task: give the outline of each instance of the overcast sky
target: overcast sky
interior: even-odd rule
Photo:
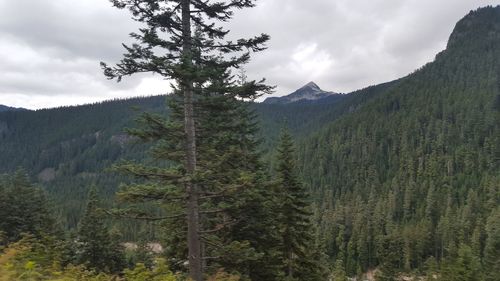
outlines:
[[[231,24],[232,36],[241,37],[255,35],[264,32],[272,36],[267,51],[254,55],[252,62],[246,68],[249,76],[254,79],[265,77],[269,83],[277,86],[275,95],[285,95],[313,80],[323,89],[344,93],[404,76],[433,59],[436,54],[445,48],[447,39],[457,21],[473,9],[487,5],[499,5],[500,1],[472,0],[259,0],[256,8],[236,12]],[[125,79],[120,83],[106,80],[99,66],[100,61],[112,63],[119,60],[123,51],[121,43],[130,41],[127,35],[138,27],[130,18],[128,11],[114,9],[107,0],[0,0],[0,104],[33,109],[86,103],[118,98],[166,93],[169,89],[168,83],[157,76],[140,75]]]

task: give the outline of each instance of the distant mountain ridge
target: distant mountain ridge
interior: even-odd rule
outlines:
[[[264,103],[271,104],[285,104],[300,101],[313,101],[318,100],[336,95],[341,95],[334,92],[326,91],[322,90],[316,83],[311,81],[297,90],[288,95],[280,97],[270,97],[265,100]]]
[[[25,110],[27,110],[23,108],[19,108],[11,107],[3,105],[0,104],[0,112],[10,111],[14,111]]]

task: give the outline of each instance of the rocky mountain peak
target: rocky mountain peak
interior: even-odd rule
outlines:
[[[320,99],[334,95],[339,95],[336,93],[322,90],[315,82],[311,81],[303,86],[297,90],[288,95],[280,97],[271,97],[266,99],[263,103],[274,104],[285,104],[298,101],[311,101]]]
[[[491,6],[483,7],[472,11],[457,23],[449,39],[447,48],[454,47],[470,46],[485,45],[491,44],[491,42],[500,40],[500,5],[495,7]]]
[[[301,89],[308,88],[316,90],[320,90],[321,91],[320,87],[315,83],[315,82],[311,81],[310,82],[303,86]]]

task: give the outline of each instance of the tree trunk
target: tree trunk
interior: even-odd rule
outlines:
[[[201,242],[199,234],[200,223],[199,212],[199,201],[198,187],[191,179],[186,184],[186,190],[188,195],[187,210],[188,235],[187,235],[189,267],[189,276],[194,281],[203,281],[202,271]],[[184,119],[186,159],[186,173],[192,178],[196,169],[196,143],[195,126],[193,110],[193,84],[192,80],[189,76],[181,81],[184,98]],[[185,66],[189,68],[192,66],[192,58],[191,51],[192,45],[190,11],[190,0],[182,0],[182,7],[183,45],[183,53]]]

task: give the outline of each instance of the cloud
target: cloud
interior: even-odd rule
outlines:
[[[478,0],[444,0],[440,1],[420,0],[307,0],[258,0],[256,8],[237,11],[233,21],[228,24],[231,38],[246,37],[267,32],[272,38],[266,51],[254,55],[251,63],[246,67],[249,77],[257,79],[266,77],[269,83],[277,86],[276,95],[287,94],[311,80],[317,82],[322,88],[339,92],[348,92],[370,85],[387,81],[401,77],[433,59],[436,53],[444,49],[448,37],[457,21],[471,10],[481,6],[499,4],[498,1]],[[107,0],[0,0],[0,104],[37,108],[93,102],[113,98],[165,93],[169,91],[169,83],[158,76],[140,75],[127,78],[121,83],[105,80],[99,65],[100,61],[117,62],[123,52],[121,42],[130,42],[128,34],[138,29],[138,24],[131,20],[128,11],[115,9]]]
[[[295,0],[262,0],[256,8],[242,11],[235,17],[240,16],[246,20],[236,22],[233,31],[238,34],[252,35],[252,30],[263,30],[271,35],[272,39],[266,54],[257,56],[248,68],[256,77],[263,76],[268,78],[269,82],[278,85],[277,94],[281,95],[289,93],[311,79],[306,70],[300,72],[294,71],[293,64],[295,52],[299,46],[315,46],[319,57],[327,58],[331,62],[327,68],[323,69],[323,73],[313,78],[322,88],[339,92],[349,92],[363,87],[396,79],[409,73],[432,60],[436,54],[445,48],[448,37],[451,33],[456,22],[473,9],[487,5],[498,5],[500,1],[474,0],[457,1],[451,0],[434,1],[426,0],[373,0],[367,1],[338,0],[334,1],[320,0],[299,1]]]

